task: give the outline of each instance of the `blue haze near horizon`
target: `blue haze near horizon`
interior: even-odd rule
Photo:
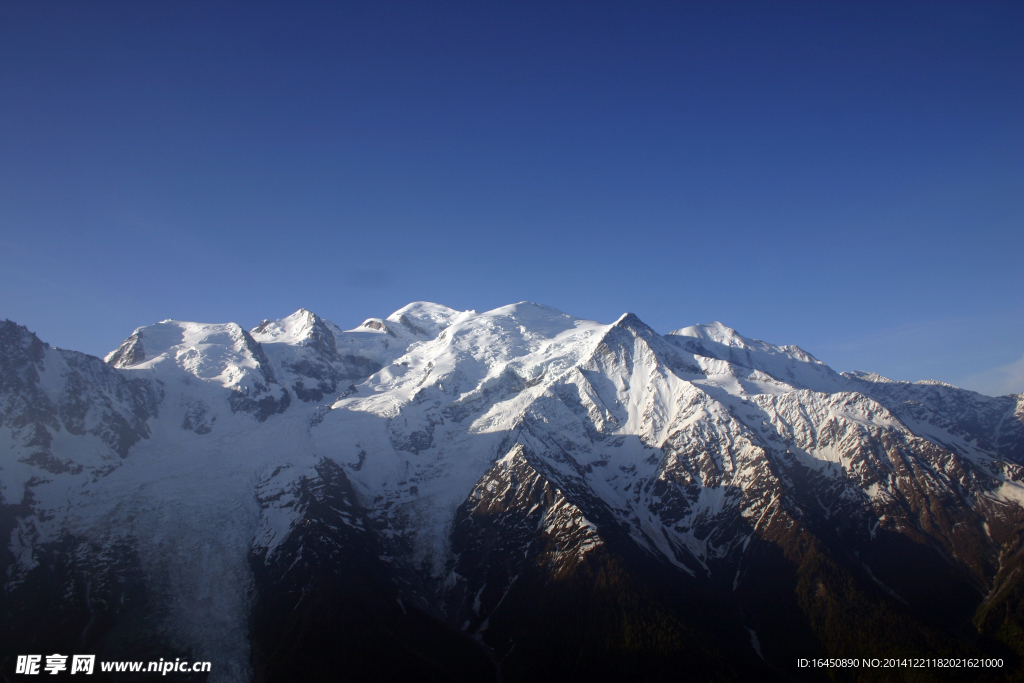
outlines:
[[[838,370],[863,369],[906,381],[934,378],[990,394],[1024,392],[1024,8],[1022,3],[344,3],[39,3],[0,2],[0,317],[25,324],[51,345],[103,355],[141,326],[168,318],[253,325],[306,307],[348,329],[419,299],[480,311],[522,300],[541,302],[579,317],[609,322],[629,310],[660,332],[717,319],[749,336],[804,348]]]

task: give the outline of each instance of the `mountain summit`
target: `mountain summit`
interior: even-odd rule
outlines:
[[[994,677],[1021,671],[1024,588],[1020,585],[1024,529],[1024,396],[988,397],[943,384],[896,382],[868,373],[837,373],[802,349],[750,339],[718,322],[660,335],[631,313],[604,325],[526,301],[478,314],[420,301],[347,331],[307,310],[245,330],[237,325],[166,321],[138,329],[104,360],[50,347],[13,322],[0,323],[0,516],[5,654],[96,651],[118,660],[180,657],[213,662],[210,681],[349,680],[603,680],[610,676],[674,681],[682,670],[698,680],[825,680],[821,671],[795,667],[800,657],[961,657],[1003,660]]]

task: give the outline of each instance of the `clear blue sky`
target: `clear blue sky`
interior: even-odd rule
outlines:
[[[1024,387],[1024,2],[443,3],[0,2],[0,7],[0,315],[24,324],[54,345],[102,355],[139,327],[166,318],[252,325],[306,307],[348,328],[417,299],[482,310],[521,300],[537,300],[578,316],[610,322],[629,309],[661,332],[714,319],[772,343],[797,343],[839,370],[865,369],[901,379],[935,378],[994,394]]]

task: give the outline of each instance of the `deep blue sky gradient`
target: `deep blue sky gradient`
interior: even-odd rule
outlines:
[[[609,322],[630,309],[659,332],[718,319],[752,337],[800,345],[839,370],[867,369],[900,379],[935,378],[995,394],[1024,388],[1024,2],[397,3],[53,2],[0,2],[0,315],[24,324],[54,345],[103,355],[139,326],[167,318],[252,325],[306,307],[348,328],[419,299],[480,310],[531,299],[579,316]]]

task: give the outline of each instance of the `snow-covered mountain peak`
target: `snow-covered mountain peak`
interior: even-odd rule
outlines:
[[[137,328],[118,348],[108,353],[103,359],[104,362],[114,367],[121,368],[129,367],[141,362],[145,359],[145,349],[141,335],[144,328]]]
[[[166,320],[153,325],[139,328],[117,349],[106,356],[105,361],[115,367],[150,371],[165,375],[172,368],[225,387],[245,392],[265,390],[265,383],[274,383],[273,374],[263,350],[250,334],[236,323],[214,324]]]
[[[523,301],[490,310],[480,314],[470,311],[456,322],[467,325],[474,325],[474,319],[493,321],[486,324],[497,324],[501,326],[520,326],[526,334],[544,337],[552,337],[577,326],[580,320],[555,308],[527,301]]]
[[[891,379],[874,372],[868,372],[855,370],[841,373],[842,376],[849,378],[877,384],[904,385],[914,385],[922,387],[927,387],[931,386],[948,388],[960,391],[959,387],[942,381],[932,379],[928,379],[911,382]]]
[[[583,366],[587,370],[597,369],[601,372],[622,373],[631,374],[634,363],[640,363],[653,371],[655,366],[662,365],[688,373],[699,372],[699,369],[679,355],[679,348],[667,343],[665,339],[634,314],[627,312],[610,325],[603,326],[603,333]]]
[[[425,337],[435,337],[458,318],[467,314],[472,314],[476,311],[459,311],[442,305],[429,302],[413,302],[391,314],[386,320],[393,323],[397,323],[405,327],[408,332]]]
[[[399,339],[393,344],[410,343],[405,353],[392,359],[393,364],[367,381],[375,392],[392,392],[404,402],[423,387],[440,387],[452,397],[484,390],[493,380],[510,372],[521,380],[531,381],[543,375],[551,376],[567,369],[584,355],[593,344],[592,339],[609,326],[575,318],[553,308],[527,302],[520,302],[481,313],[470,311],[449,313],[446,326],[432,340],[415,331],[409,339],[410,330],[406,324],[396,325],[394,318],[412,319],[409,313],[398,312],[385,321],[389,329],[394,329]]]
[[[924,380],[920,380],[914,383],[918,385],[931,386],[940,386],[955,389],[960,388],[953,385],[939,380],[931,379],[926,379]]]
[[[382,318],[368,318],[356,329],[359,331],[364,331],[368,330],[386,334],[394,337],[398,335],[392,330]]]
[[[822,362],[799,347],[792,345],[778,346],[759,340],[745,337],[733,329],[719,322],[709,324],[695,325],[671,332],[665,338],[673,342],[679,347],[700,355],[725,361],[732,365],[758,370],[793,387],[829,392],[841,390],[843,378]],[[714,372],[714,368],[708,367],[709,371]]]
[[[778,346],[756,339],[746,337],[733,328],[727,326],[720,322],[716,321],[709,324],[700,324],[687,327],[668,333],[671,335],[696,338],[700,340],[738,349],[746,349],[776,355],[785,355],[797,361],[820,365],[825,365],[813,356],[796,345],[786,345]]]
[[[711,341],[734,347],[750,347],[757,342],[746,338],[733,329],[717,321],[711,323],[694,325],[670,332],[671,335],[694,337],[702,340]]]
[[[280,320],[264,320],[251,331],[253,338],[262,343],[279,343],[298,344],[307,343],[314,335],[327,333],[330,327],[337,327],[306,309],[301,308],[294,313]]]
[[[610,327],[610,329],[619,328],[624,328],[646,337],[655,336],[661,336],[645,323],[635,314],[631,312],[626,312],[619,317]]]
[[[874,372],[869,372],[857,370],[840,373],[845,377],[876,383],[889,384],[897,383],[896,381]]]

